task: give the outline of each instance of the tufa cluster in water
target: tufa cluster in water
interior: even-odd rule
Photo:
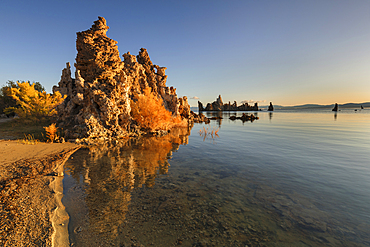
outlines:
[[[223,103],[221,96],[220,94],[219,96],[215,101],[211,103],[207,103],[206,107],[204,107],[202,102],[198,101],[198,106],[199,112],[206,111],[258,111],[258,105],[256,102],[253,107],[252,105],[251,107],[248,103],[241,104],[243,105],[238,106],[236,101],[232,104],[231,105],[230,101],[227,103]]]

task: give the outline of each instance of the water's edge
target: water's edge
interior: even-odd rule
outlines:
[[[50,219],[53,229],[52,240],[52,246],[65,247],[69,247],[69,239],[68,228],[69,216],[65,209],[65,208],[61,201],[64,195],[63,193],[64,165],[71,155],[77,151],[81,147],[77,147],[67,153],[65,157],[60,162],[56,167],[54,171],[58,175],[51,178],[50,187],[54,193],[54,197],[55,209],[51,214]]]

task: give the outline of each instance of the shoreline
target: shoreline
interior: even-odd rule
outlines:
[[[62,202],[63,194],[63,181],[64,175],[63,173],[64,169],[64,165],[71,155],[77,151],[81,147],[77,147],[76,149],[69,151],[61,161],[54,171],[57,176],[53,176],[49,187],[53,190],[54,194],[55,204],[55,208],[52,213],[50,217],[50,221],[54,230],[52,236],[51,235],[52,246],[65,247],[70,247],[68,229],[69,220],[69,216],[65,209],[65,207]]]
[[[82,147],[71,143],[41,143],[34,145],[23,144],[18,141],[8,141],[0,140],[0,246],[27,246],[31,244],[39,246],[69,246],[68,227],[69,218],[61,202],[63,195],[63,170],[64,164],[75,151]]]

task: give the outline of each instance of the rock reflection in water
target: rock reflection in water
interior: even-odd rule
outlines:
[[[65,165],[67,176],[65,180],[65,197],[63,201],[70,216],[69,230],[70,234],[70,241],[77,246],[104,246],[117,244],[117,238],[120,226],[124,223],[126,214],[131,200],[131,193],[134,188],[145,186],[150,187],[154,186],[156,177],[160,174],[167,174],[169,165],[168,159],[173,151],[178,149],[180,144],[187,144],[191,129],[173,129],[168,135],[161,137],[148,137],[135,140],[128,140],[112,145],[98,146],[83,150]]]

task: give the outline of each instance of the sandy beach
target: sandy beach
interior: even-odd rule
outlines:
[[[63,231],[65,232],[67,226],[64,222],[68,221],[68,215],[65,215],[64,209],[60,201],[62,197],[62,179],[63,163],[80,147],[71,143],[39,143],[35,145],[31,145],[23,144],[19,141],[14,141],[0,140],[0,246],[62,246],[67,244],[68,239],[63,239]]]

